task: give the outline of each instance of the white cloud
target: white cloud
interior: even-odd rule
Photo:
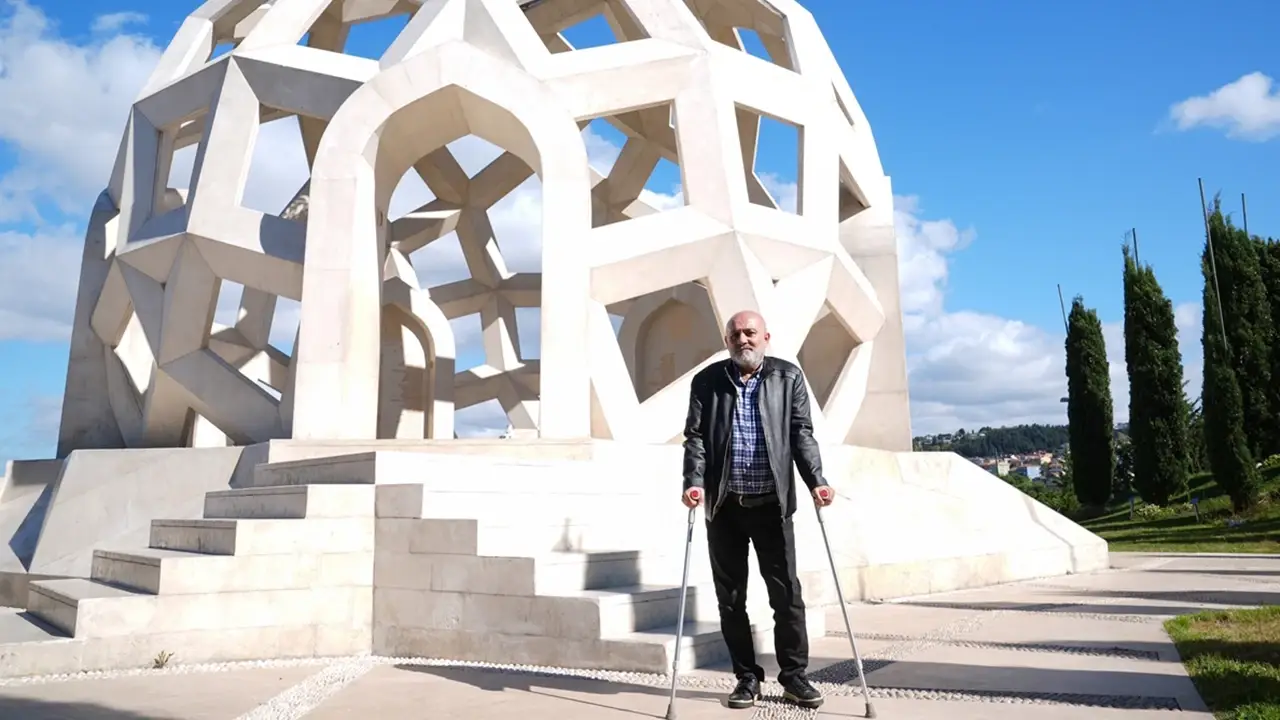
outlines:
[[[83,237],[77,225],[88,213],[109,172],[129,107],[161,53],[147,38],[125,34],[96,35],[81,45],[65,40],[40,9],[20,0],[0,4],[0,146],[11,152],[16,162],[0,174],[0,339],[58,340],[68,337]]]
[[[49,227],[33,233],[23,233],[0,230],[0,341],[19,339],[42,341],[55,341],[69,339],[83,238],[77,229],[69,225]]]
[[[147,38],[130,34],[96,35],[79,45],[58,35],[57,29],[40,10],[22,0],[10,1],[8,15],[0,18],[0,109],[0,141],[17,154],[17,164],[0,178],[0,220],[34,219],[40,206],[51,205],[67,213],[83,216],[107,178],[131,103],[159,58],[160,50]]]
[[[126,11],[97,16],[91,24],[91,32],[105,34],[118,32],[128,25],[133,24],[144,24],[148,18],[144,13]]]
[[[1273,89],[1273,79],[1260,72],[1252,72],[1205,95],[1192,97],[1174,104],[1170,109],[1169,116],[1179,130],[1186,130],[1198,127],[1207,127],[1224,130],[1229,138],[1256,141],[1265,141],[1280,134],[1280,92]]]
[[[1066,393],[1064,333],[989,314],[946,308],[947,256],[977,239],[973,229],[960,231],[951,220],[922,220],[919,200],[911,196],[896,198],[896,220],[914,433],[918,434],[1032,422],[1065,423],[1065,405],[1059,401]],[[1189,392],[1198,395],[1201,382],[1200,315],[1199,303],[1185,303],[1174,308]],[[1124,359],[1123,321],[1103,322],[1110,370],[1115,421],[1124,423],[1128,418],[1128,382]]]

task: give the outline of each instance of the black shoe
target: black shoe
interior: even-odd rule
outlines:
[[[753,675],[740,679],[735,689],[727,698],[727,706],[732,709],[744,709],[753,707],[756,701],[761,698],[761,685],[758,679]]]
[[[783,699],[805,708],[817,708],[823,704],[824,699],[820,691],[815,688],[806,677],[800,676],[791,680],[783,686]]]

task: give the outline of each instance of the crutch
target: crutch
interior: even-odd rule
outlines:
[[[815,505],[816,512],[830,565],[833,579],[844,622],[854,658],[866,707],[866,718],[875,718],[876,714],[870,696],[863,665],[854,634],[851,627],[847,608],[840,584],[838,573],[824,523],[823,511],[821,505]],[[829,501],[835,493],[829,486],[823,486],[818,489],[819,496],[825,502]]]
[[[665,720],[676,720],[675,700],[678,680],[680,651],[682,644],[691,555],[695,517],[697,506],[689,508],[683,576],[680,597],[676,638],[672,668],[669,704]],[[699,488],[692,488],[689,494],[692,501],[699,502],[703,496]]]

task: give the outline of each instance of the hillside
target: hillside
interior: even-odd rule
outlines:
[[[917,437],[913,439],[914,449],[924,451],[951,451],[968,458],[987,458],[1058,449],[1068,443],[1068,430],[1066,425],[1050,425],[1032,424],[998,428],[984,427],[972,433],[960,428],[957,432]]]

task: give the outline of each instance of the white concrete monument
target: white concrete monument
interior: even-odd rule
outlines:
[[[134,665],[167,648],[186,661],[364,652],[662,671],[670,649],[682,546],[678,447],[691,376],[724,356],[720,327],[736,310],[758,309],[771,324],[772,354],[797,361],[807,374],[831,482],[844,498],[827,515],[848,589],[858,597],[888,597],[1104,567],[1106,543],[956,456],[912,454],[891,190],[865,117],[810,13],[791,0],[209,0],[184,22],[131,111],[111,181],[93,211],[86,239],[58,451],[64,462],[13,468],[0,495],[0,530],[23,539],[0,565],[8,598],[74,640],[0,644],[0,672],[17,673]],[[299,121],[311,177],[279,215],[244,208],[245,181],[261,124],[292,115]],[[533,174],[542,182],[541,272],[508,271],[487,210]],[[754,165],[762,117],[792,125],[799,136],[795,209],[771,196]],[[423,288],[412,253],[456,232],[471,278]],[[498,399],[512,427],[501,441],[454,440],[454,410]],[[352,26],[398,14],[408,23],[377,61],[343,53]],[[808,601],[816,608],[833,600],[815,527],[807,522],[800,539]],[[601,118],[628,138],[607,176],[589,166],[583,128]],[[483,328],[484,364],[458,372],[451,320],[478,313]],[[640,198],[656,165],[665,160],[679,167],[683,206],[656,209]],[[389,217],[392,193],[408,170],[420,175],[435,200],[400,217]],[[301,324],[290,354],[268,344],[278,299],[300,301]],[[474,134],[505,152],[471,177],[446,146]],[[566,28],[603,17],[616,43],[577,50],[563,37]],[[517,341],[516,308],[539,308],[540,355],[530,358]],[[234,325],[213,324],[219,289],[227,281],[244,287]],[[167,187],[175,150],[197,146],[190,189]],[[705,558],[699,558],[693,618],[715,620]],[[689,634],[698,663],[720,656],[714,624]]]
[[[499,398],[513,425],[543,438],[665,442],[679,435],[689,378],[704,365],[722,358],[719,327],[738,309],[759,309],[770,321],[774,354],[801,362],[820,401],[817,421],[822,441],[907,451],[910,441],[890,188],[864,116],[811,17],[793,2],[553,1],[438,2],[293,0],[207,3],[184,25],[134,107],[110,186],[94,216],[84,263],[59,454],[80,448],[237,445],[280,439],[451,438],[453,410]],[[280,216],[252,211],[241,205],[259,126],[286,114],[300,121],[312,178]],[[535,172],[543,188],[542,273],[508,272],[485,211]],[[762,116],[791,124],[798,132],[796,211],[780,210],[753,168]],[[423,289],[410,255],[451,232],[457,234],[472,278]],[[395,13],[414,17],[378,62],[341,54],[350,25]],[[589,167],[581,127],[603,118],[629,138],[607,178]],[[454,373],[454,342],[447,320],[479,312],[483,323],[485,364]],[[659,213],[637,199],[658,162],[665,158],[680,169],[684,206]],[[445,145],[472,134],[507,151],[475,177],[467,177]],[[278,297],[301,301],[301,330],[291,356],[267,344]],[[387,217],[392,191],[410,168],[420,175],[437,199],[402,218]],[[602,13],[620,43],[575,51],[557,32]],[[525,358],[516,342],[516,307],[540,307],[541,357]],[[234,327],[210,324],[220,284],[230,281],[245,287]],[[165,187],[175,150],[198,145],[190,191]],[[772,63],[742,49],[746,37],[760,38]],[[236,42],[229,54],[209,62],[214,46]],[[609,314],[626,316],[619,338]]]

